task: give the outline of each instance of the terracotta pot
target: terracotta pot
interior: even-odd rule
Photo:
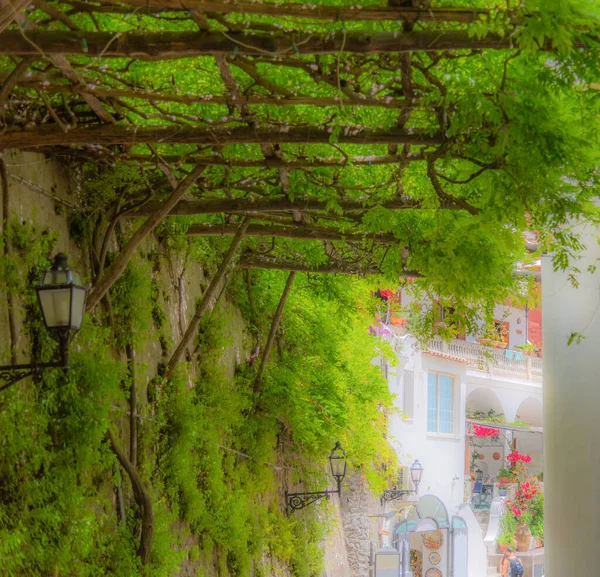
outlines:
[[[496,461],[500,460],[501,456],[502,455],[498,452],[494,452],[493,455],[493,459]]]
[[[391,316],[390,319],[390,324],[400,326],[405,326],[406,324],[406,319],[401,317]]]
[[[507,477],[503,477],[497,480],[501,483],[509,483],[510,481],[511,480]]]
[[[487,338],[480,338],[476,340],[478,343],[484,345],[488,345],[491,343],[491,339]]]
[[[507,349],[508,345],[509,344],[505,342],[501,342],[498,344],[498,348],[503,349]]]
[[[543,543],[541,539],[537,538],[536,541],[536,548],[540,548],[543,547]]]
[[[542,350],[540,350],[537,352],[537,356],[540,358],[542,358]]]
[[[518,526],[515,534],[516,540],[516,550],[519,552],[524,552],[529,550],[532,535],[530,530],[528,526],[523,523]]]
[[[510,543],[498,543],[499,548],[501,553],[505,553],[507,548],[508,548],[509,544]]]

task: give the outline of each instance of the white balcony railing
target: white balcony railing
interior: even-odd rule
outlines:
[[[435,337],[429,344],[430,351],[449,355],[471,361],[473,369],[482,371],[494,375],[499,375],[540,382],[542,381],[542,359],[521,353],[503,350],[455,339],[448,342]]]

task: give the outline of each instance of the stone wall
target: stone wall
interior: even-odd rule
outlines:
[[[380,548],[379,530],[383,527],[383,518],[370,516],[383,513],[383,509],[379,499],[372,494],[363,475],[359,473],[348,475],[345,483],[346,487],[341,496],[341,512],[349,569],[350,577],[368,577],[370,564],[371,542],[375,551]]]

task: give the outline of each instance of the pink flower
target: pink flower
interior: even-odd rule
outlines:
[[[474,434],[478,437],[482,437],[486,438],[489,437],[498,436],[500,433],[499,429],[492,428],[483,426],[477,424],[473,424],[473,430]]]

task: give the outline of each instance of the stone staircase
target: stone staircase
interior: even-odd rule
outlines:
[[[492,555],[488,554],[488,565],[486,569],[486,575],[481,577],[500,577],[498,570],[499,563],[502,556],[493,554]],[[486,535],[489,523],[490,514],[490,510],[476,510],[474,513],[482,532],[482,536]]]

